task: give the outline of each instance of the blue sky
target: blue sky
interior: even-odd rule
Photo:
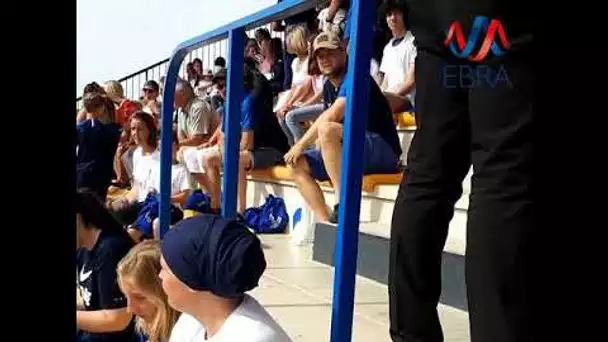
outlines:
[[[77,0],[77,75],[76,96],[80,95],[85,84],[94,81],[101,82],[122,77],[168,57],[176,45],[189,38],[274,4],[277,0],[105,0],[101,2],[97,0]]]

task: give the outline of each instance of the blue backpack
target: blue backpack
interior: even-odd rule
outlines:
[[[283,199],[269,194],[266,198],[265,202],[262,206],[250,208],[245,210],[244,215],[245,224],[257,233],[280,233],[284,232],[289,222],[289,217],[287,213],[286,207]]]

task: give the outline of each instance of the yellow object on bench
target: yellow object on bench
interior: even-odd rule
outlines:
[[[397,185],[401,183],[402,177],[402,173],[396,173],[392,174],[378,174],[364,175],[362,181],[362,190],[365,192],[373,192],[378,185]],[[291,176],[291,172],[289,168],[284,166],[276,166],[268,169],[256,170],[251,171],[250,174],[254,179],[283,181],[293,181],[293,177]],[[326,181],[318,183],[322,186],[331,187],[331,182]]]
[[[394,114],[394,116],[396,123],[397,127],[402,128],[406,128],[416,126],[415,118],[411,112],[401,112],[403,113],[398,113]]]
[[[118,198],[120,198],[126,195],[130,190],[126,188],[120,188],[113,186],[108,187],[107,200],[114,200]]]

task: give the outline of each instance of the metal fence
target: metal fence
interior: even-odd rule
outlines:
[[[372,24],[375,18],[374,2],[369,0],[351,0],[349,20],[350,24],[349,56],[347,69],[350,76],[345,78],[346,101],[343,131],[343,141],[339,209],[334,256],[335,267],[332,304],[331,342],[347,342],[351,340],[353,317],[355,280],[357,259],[359,220],[363,166],[363,145],[366,121],[370,79],[369,68],[372,51]],[[319,2],[312,0],[284,0],[278,4],[186,41],[177,46],[169,62],[163,95],[162,107],[161,140],[160,229],[161,237],[169,229],[170,209],[172,147],[172,118],[174,93],[171,89],[175,86],[183,61],[190,52],[202,46],[228,39],[228,52],[226,60],[230,63],[227,78],[227,95],[223,128],[224,133],[222,216],[230,218],[236,217],[236,206],[240,127],[240,105],[245,94],[243,87],[243,48],[245,33],[253,28],[287,18],[312,8]]]
[[[160,84],[161,77],[165,76],[170,58],[167,58],[117,80],[121,83],[127,98],[135,100],[139,99],[143,85],[147,80],[154,80]],[[214,61],[217,57],[224,57],[228,62],[227,53],[228,39],[224,39],[211,44],[200,47],[188,53],[183,62],[180,68],[179,77],[186,78],[186,69],[187,63],[191,62],[198,57],[203,63],[203,70],[207,70],[212,69]],[[283,39],[283,32],[272,32],[271,28],[271,24],[266,24],[247,31],[247,35],[252,38],[256,29],[263,27],[269,30],[272,36]],[[76,98],[76,109],[82,108],[82,97]],[[92,80],[90,82],[96,81],[100,83],[104,81]]]

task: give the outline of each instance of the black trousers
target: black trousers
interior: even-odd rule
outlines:
[[[533,92],[534,74],[531,61],[524,57],[504,61],[491,65],[473,65],[463,60],[451,60],[420,50],[416,62],[416,115],[417,129],[410,148],[403,180],[397,198],[392,220],[389,283],[390,307],[390,331],[393,341],[422,342],[444,341],[436,309],[441,291],[441,271],[442,253],[455,203],[462,194],[462,182],[472,163],[474,171],[467,223],[466,274],[467,294],[472,342],[507,342],[540,341],[535,331],[532,285],[536,265],[534,261],[536,225],[535,177],[533,164],[535,160]]]

